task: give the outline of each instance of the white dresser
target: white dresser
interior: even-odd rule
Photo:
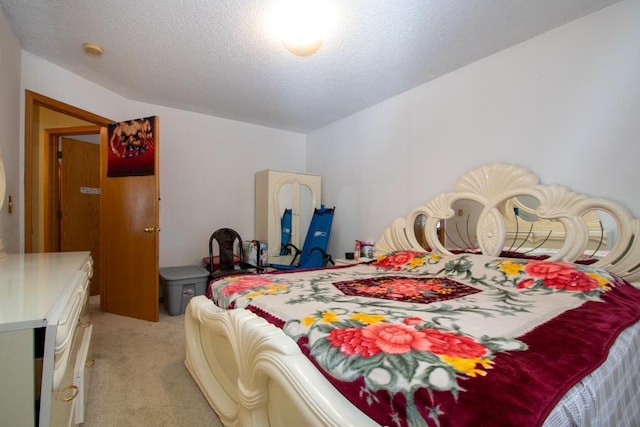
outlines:
[[[2,425],[53,427],[75,425],[83,421],[86,398],[87,360],[92,329],[87,312],[87,306],[93,261],[89,252],[66,252],[60,253],[12,254],[0,261],[0,412]]]

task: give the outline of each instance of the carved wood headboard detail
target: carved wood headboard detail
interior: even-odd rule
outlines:
[[[471,228],[465,232],[471,245],[465,249],[496,257],[513,246],[514,242],[519,239],[518,249],[528,240],[532,240],[532,231],[549,235],[541,240],[555,240],[555,248],[548,252],[549,260],[575,261],[586,256],[598,256],[593,266],[607,269],[631,282],[640,280],[640,220],[633,217],[627,208],[616,202],[602,198],[593,198],[573,191],[564,185],[542,185],[531,171],[518,165],[503,163],[495,163],[481,166],[466,173],[457,181],[452,192],[444,193],[414,209],[404,218],[397,218],[383,233],[376,243],[376,255],[398,250],[425,250],[419,241],[425,241],[434,251],[449,254],[455,249],[443,242],[438,234],[441,227],[451,221],[461,212],[460,203],[468,203],[476,207],[476,215],[471,222]],[[536,206],[530,208],[527,213],[537,219],[529,227],[519,231],[519,236],[514,237],[514,216],[505,214],[513,211],[513,207],[522,208],[518,203],[523,200],[537,200]],[[613,233],[605,233],[600,216],[606,216],[615,227]],[[414,226],[419,218],[424,224],[423,235],[417,235]],[[541,245],[530,241],[531,245]]]

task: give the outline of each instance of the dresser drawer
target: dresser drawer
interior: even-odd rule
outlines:
[[[87,353],[91,333],[85,333],[89,326],[88,315],[81,314],[88,303],[89,281],[93,274],[93,261],[89,251],[50,253],[10,254],[0,263],[0,287],[3,291],[0,300],[0,366],[0,425],[21,426],[57,427],[75,424],[76,399],[81,389],[86,396],[86,386],[80,388],[74,378],[74,367],[79,356]]]
[[[67,305],[63,311],[57,326],[54,350],[53,384],[52,385],[53,390],[57,390],[67,369],[72,368],[69,364],[78,324],[81,314],[84,310],[88,300],[89,279],[87,271],[78,271],[76,279],[76,286]]]
[[[85,377],[84,372],[79,373],[79,367],[85,365],[91,339],[92,329],[87,313],[90,271],[83,268],[74,277],[75,286],[66,305],[62,311],[56,330],[54,348],[53,378],[50,398],[51,418],[51,426],[68,426],[77,424],[79,415],[84,420],[84,408],[87,391],[83,380],[79,382],[78,377]]]
[[[78,327],[83,331],[79,332],[80,338],[80,344],[73,372],[73,384],[78,388],[78,394],[76,398],[73,419],[75,424],[79,424],[84,422],[85,412],[90,384],[92,369],[95,360],[89,358],[90,352],[90,345],[93,325],[89,324],[82,324]]]

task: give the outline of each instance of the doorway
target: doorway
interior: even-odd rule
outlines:
[[[100,197],[100,126],[84,126],[79,127],[46,129],[44,133],[46,160],[42,163],[48,191],[44,199],[43,212],[44,221],[42,229],[43,239],[42,252],[91,251],[94,262],[94,270],[100,271],[100,219],[99,215]],[[90,282],[90,295],[100,295],[100,276],[96,273]]]
[[[45,148],[56,145],[43,136],[44,132],[55,133],[55,129],[66,127],[59,135],[68,134],[69,127],[81,127],[92,126],[99,131],[99,193],[98,252],[94,252],[94,281],[99,283],[100,306],[103,311],[151,321],[159,321],[158,288],[158,260],[159,244],[158,141],[159,119],[154,117],[152,130],[154,149],[152,174],[124,176],[111,176],[109,172],[113,166],[109,157],[110,140],[120,135],[114,131],[120,124],[72,106],[26,90],[25,104],[25,253],[58,250],[51,244],[46,248],[45,241],[54,242],[52,238],[45,239],[44,230],[49,228],[51,234],[56,233],[44,223],[56,224],[50,210],[46,216],[45,203],[54,206],[60,203],[50,199],[51,187],[56,183],[50,172],[42,164],[57,158],[57,152]],[[54,113],[58,119],[67,121],[80,120],[75,123],[60,123],[44,125],[39,116]],[[95,191],[97,187],[86,185],[84,190],[90,192]],[[79,193],[83,190],[77,185],[69,191]],[[95,230],[95,225],[83,225],[82,228]],[[66,232],[59,229],[59,235]]]
[[[99,188],[99,141],[100,129],[108,125],[111,121],[107,119],[26,90],[25,102],[25,253],[74,250],[90,250],[93,256],[95,273],[91,283],[91,295],[101,294],[100,272],[102,267],[99,260],[100,241],[99,212],[95,194],[83,194]],[[87,153],[81,154],[70,152],[68,158],[71,170],[64,172],[58,170],[58,151],[63,137],[79,138],[79,135],[95,135],[97,144],[82,143],[93,147],[79,146],[82,152],[89,151],[95,153],[95,175],[91,184],[81,185],[87,189],[80,189],[78,185],[72,184],[77,189],[61,192],[70,178],[77,180],[73,175],[77,172],[89,173],[84,167],[75,167],[73,163],[79,164],[85,160],[74,160],[76,156],[85,157]],[[61,198],[69,196],[82,199],[73,201],[75,207],[70,211],[66,200],[61,204]],[[79,220],[77,228],[64,219],[73,219],[74,224]],[[83,237],[78,228],[85,228],[87,236]],[[60,172],[67,175],[61,179]]]

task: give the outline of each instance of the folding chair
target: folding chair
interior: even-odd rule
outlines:
[[[285,247],[290,244],[291,237],[292,217],[292,209],[286,207],[281,218],[281,246],[280,255],[287,255],[290,251]]]
[[[328,244],[335,208],[326,208],[322,206],[315,209],[310,224],[303,246],[301,250],[292,244],[285,245],[285,249],[293,249],[294,256],[290,264],[268,264],[269,267],[281,270],[289,270],[306,269],[326,267],[328,263],[334,264],[331,255],[326,252]]]

